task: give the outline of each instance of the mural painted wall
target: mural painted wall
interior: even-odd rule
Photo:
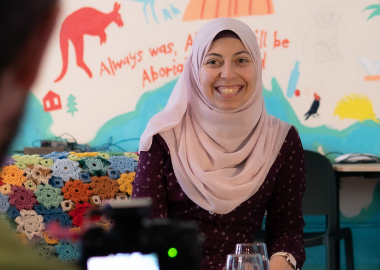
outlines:
[[[97,147],[108,144],[112,140],[114,147],[108,150],[137,151],[138,139],[150,118],[164,108],[189,53],[197,30],[210,19],[221,17],[232,17],[247,23],[255,33],[261,49],[263,69],[264,96],[268,112],[296,126],[305,148],[321,152],[362,153],[380,155],[380,2],[376,0],[142,0],[81,0],[64,0],[62,6],[61,13],[44,59],[40,75],[31,92],[21,130],[12,147],[13,150],[21,150],[41,140],[67,133],[74,137],[78,143]],[[379,179],[363,180],[342,180],[341,187],[341,205],[342,221],[354,228],[355,256],[357,264],[365,269],[375,269],[380,266],[380,258],[372,257],[356,246],[372,247],[379,252],[380,196]],[[317,251],[308,252],[307,266],[318,267],[322,264]],[[365,236],[363,226],[370,227],[374,224],[378,236],[367,239],[365,245],[361,239]],[[365,192],[358,196],[358,184]]]

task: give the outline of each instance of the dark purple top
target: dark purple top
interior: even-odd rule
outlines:
[[[279,152],[266,178],[258,191],[251,197],[228,214],[215,214],[203,209],[189,199],[180,186],[174,174],[168,146],[162,137],[158,134],[153,137],[152,145],[149,151],[141,151],[133,189],[132,197],[147,197],[154,200],[152,218],[161,218],[170,217],[197,221],[204,240],[202,248],[202,269],[215,269],[220,270],[224,267],[227,254],[234,253],[235,243],[254,243],[254,235],[260,230],[265,211],[267,211],[266,228],[266,241],[269,257],[274,253],[282,251],[291,253],[297,261],[297,268],[301,268],[306,258],[303,243],[303,232],[304,222],[302,214],[302,198],[305,188],[305,177],[304,154],[300,138],[296,129],[292,127],[289,131]]]

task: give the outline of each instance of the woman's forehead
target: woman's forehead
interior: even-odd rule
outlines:
[[[226,54],[235,54],[235,53],[244,51],[249,53],[250,54],[248,50],[246,48],[241,40],[231,37],[222,37],[224,38],[219,38],[213,41],[210,46],[206,55],[210,54],[211,53],[215,53],[223,55]]]

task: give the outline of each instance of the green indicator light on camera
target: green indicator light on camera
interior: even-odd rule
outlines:
[[[170,248],[168,251],[168,256],[171,258],[173,258],[177,256],[178,252],[176,248]]]

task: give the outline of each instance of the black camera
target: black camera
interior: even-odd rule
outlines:
[[[113,225],[110,231],[106,231],[100,227],[93,227],[87,230],[84,234],[81,241],[82,254],[79,262],[82,269],[92,270],[89,265],[101,266],[103,264],[110,269],[125,269],[132,270],[139,269],[150,270],[146,265],[143,269],[144,264],[155,265],[150,269],[169,270],[173,269],[192,270],[196,270],[200,269],[200,250],[202,241],[195,222],[188,222],[172,219],[167,219],[149,220],[148,217],[151,212],[152,208],[151,202],[146,199],[135,199],[127,201],[112,202],[101,210],[101,213],[106,215],[114,221]],[[132,265],[136,263],[136,268]]]

